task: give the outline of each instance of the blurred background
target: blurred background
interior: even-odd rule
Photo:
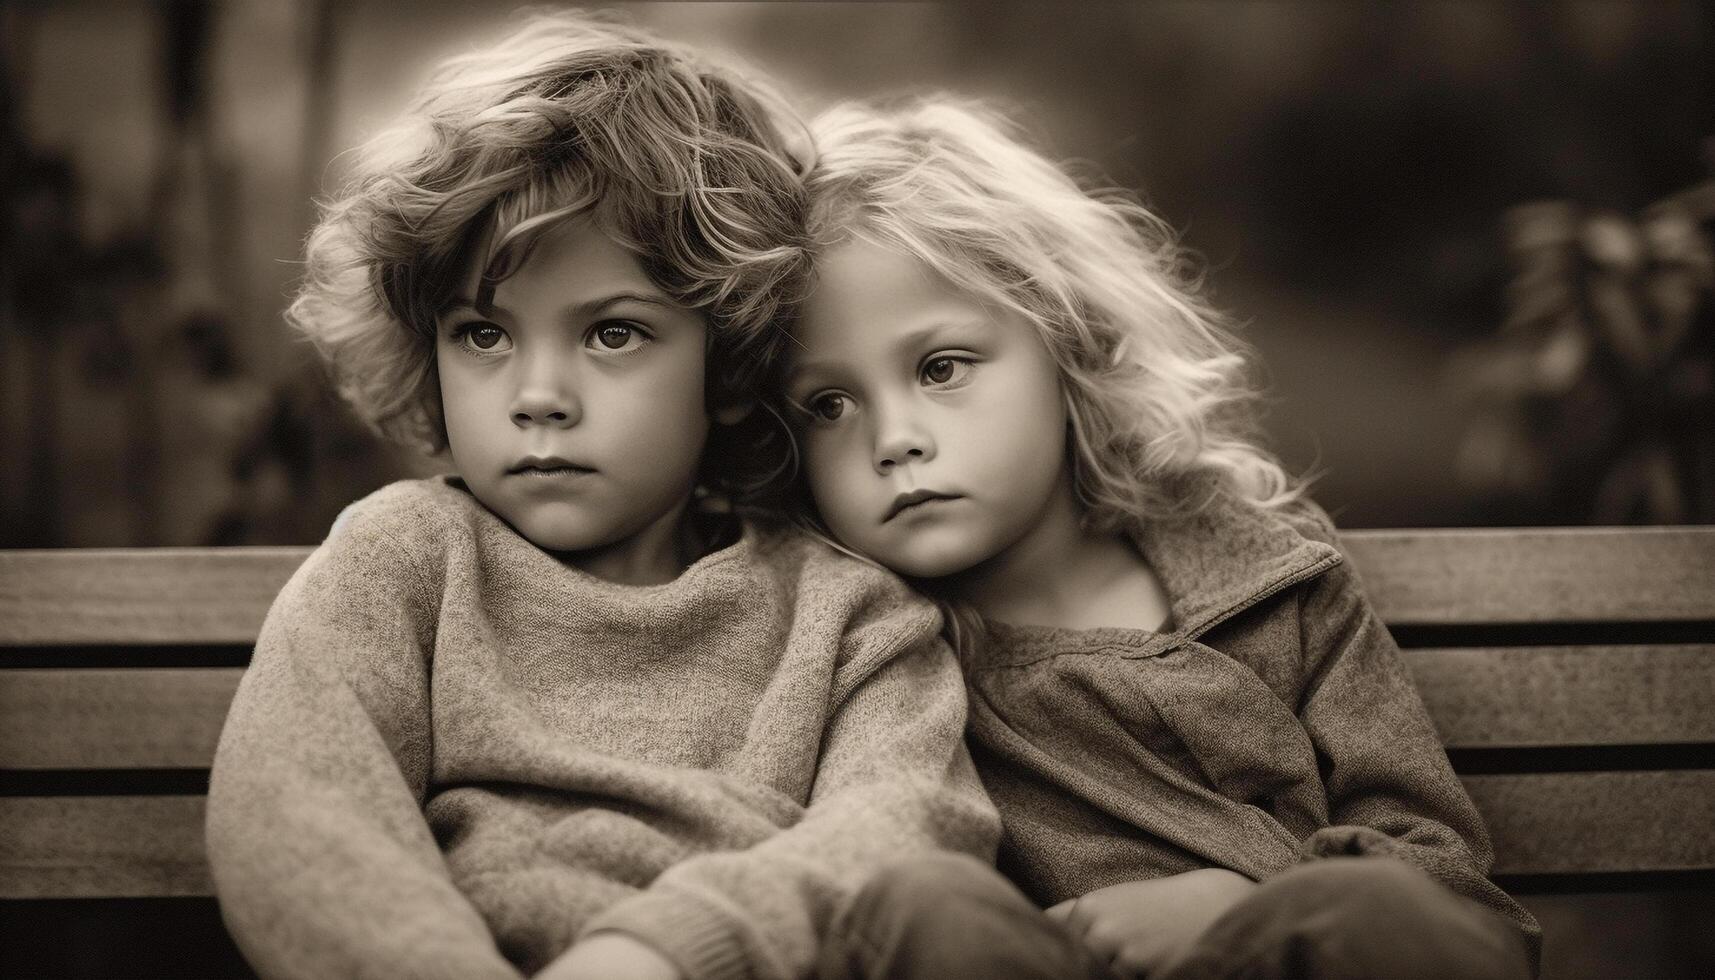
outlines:
[[[1203,258],[1219,304],[1234,314],[1262,357],[1271,444],[1345,526],[1712,522],[1715,518],[1713,231],[1715,214],[1715,12],[1693,2],[1306,4],[1232,1],[1129,4],[630,4],[621,15],[665,34],[721,50],[773,75],[807,113],[838,99],[935,88],[1002,100],[1058,155],[1139,191]],[[0,345],[0,547],[315,543],[343,504],[394,477],[444,468],[378,443],[347,415],[281,319],[316,196],[339,184],[343,152],[400,109],[433,62],[505,31],[512,4],[308,0],[94,1],[0,5],[0,140],[4,156]]]

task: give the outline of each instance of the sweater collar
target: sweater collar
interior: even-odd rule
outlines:
[[[990,621],[984,624],[988,639],[963,652],[969,668],[1022,665],[1060,653],[1111,650],[1135,657],[1160,655],[1193,640],[1276,592],[1321,574],[1342,561],[1339,551],[1322,539],[1332,533],[1313,506],[1269,511],[1222,494],[1210,494],[1205,505],[1190,515],[1147,522],[1134,538],[1168,593],[1172,621],[1158,633],[1124,628],[1071,629]],[[1307,537],[1298,525],[1315,528]]]
[[[1173,616],[1171,633],[1180,640],[1192,639],[1275,592],[1315,576],[1341,562],[1341,555],[1331,544],[1305,536],[1280,510],[1265,510],[1224,493],[1212,493],[1203,507],[1186,516],[1147,522],[1137,536],[1138,544],[1167,591]]]

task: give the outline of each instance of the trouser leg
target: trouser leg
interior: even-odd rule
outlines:
[[[992,867],[964,855],[936,854],[883,868],[839,915],[822,952],[819,973],[823,980],[988,980],[996,977],[1032,980],[1111,980],[1112,974],[1079,941],[1047,916]]]
[[[1525,980],[1531,976],[1530,955],[1523,935],[1507,920],[1443,886],[1424,873],[1397,860],[1379,857],[1327,858],[1295,867],[1267,881],[1213,923],[1169,973],[1172,980],[1203,980],[1207,978],[1311,978],[1323,980]]]

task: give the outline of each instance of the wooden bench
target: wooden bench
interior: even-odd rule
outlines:
[[[1715,662],[1715,527],[1702,528],[1356,531],[1344,541],[1382,615],[1400,640],[1455,763],[1490,825],[1497,852],[1496,878],[1535,910],[1547,930],[1546,977],[1696,974],[1715,956]],[[202,821],[209,763],[228,704],[267,606],[307,548],[0,552],[0,976],[223,976],[248,972],[221,927],[203,856]]]

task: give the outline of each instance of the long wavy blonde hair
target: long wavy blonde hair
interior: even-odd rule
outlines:
[[[819,157],[809,179],[811,252],[820,253],[855,235],[906,252],[974,296],[1013,309],[1036,327],[1058,367],[1070,420],[1070,467],[1087,526],[1100,531],[1134,531],[1146,520],[1183,514],[1204,505],[1212,492],[1225,492],[1268,509],[1285,505],[1302,492],[1256,439],[1255,393],[1246,376],[1247,349],[1202,294],[1202,286],[1169,227],[1126,191],[1086,187],[1030,145],[1014,125],[992,109],[943,97],[925,97],[890,108],[848,103],[825,111],[811,126]]]
[[[358,150],[350,179],[323,210],[306,246],[304,278],[286,319],[316,345],[346,400],[385,437],[432,452],[445,448],[446,435],[434,358],[436,322],[471,262],[481,259],[485,289],[516,271],[549,228],[584,214],[634,254],[655,284],[710,323],[709,396],[712,405],[750,400],[782,342],[783,306],[800,293],[807,271],[803,175],[808,139],[802,125],[768,85],[622,25],[574,12],[533,14],[505,40],[439,65],[403,117]],[[753,457],[786,440],[766,425],[749,441],[727,432],[724,450],[705,452],[705,479],[714,468],[724,489],[755,489]]]

